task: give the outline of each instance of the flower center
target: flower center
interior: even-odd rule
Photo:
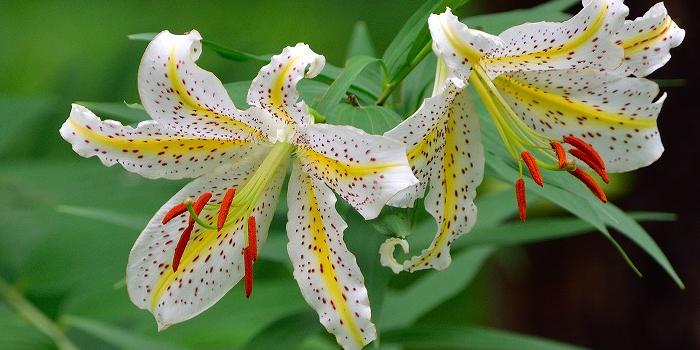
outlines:
[[[226,191],[220,204],[209,203],[213,193],[205,192],[196,201],[190,198],[175,206],[164,216],[162,223],[166,224],[175,217],[188,212],[189,216],[188,225],[183,231],[174,252],[172,267],[174,271],[178,270],[181,259],[191,237],[195,224],[206,229],[220,231],[225,227],[238,223],[244,220],[248,223],[243,226],[246,244],[243,250],[246,298],[252,293],[252,264],[257,258],[257,224],[253,211],[279,169],[291,154],[294,148],[293,144],[282,141],[277,141],[268,154],[249,179],[238,189],[232,188]],[[219,212],[215,219],[206,219],[200,215],[204,210]]]
[[[582,161],[597,173],[605,183],[609,182],[604,162],[596,150],[588,143],[574,136],[564,136],[560,139],[553,138],[540,133],[526,124],[508,104],[495,86],[483,67],[477,64],[473,66],[470,81],[481,98],[493,120],[500,136],[508,152],[518,163],[520,177],[516,183],[516,196],[521,220],[525,222],[525,188],[523,178],[523,164],[527,167],[534,181],[541,187],[545,184],[539,168],[556,171],[561,171],[565,170],[581,181],[603,202],[607,201],[604,193],[595,181],[586,173],[576,166],[576,159]],[[561,144],[567,144],[573,147],[567,150]],[[574,157],[568,158],[567,153]]]

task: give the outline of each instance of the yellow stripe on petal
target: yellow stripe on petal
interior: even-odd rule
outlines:
[[[501,91],[514,96],[526,103],[531,103],[558,115],[563,119],[567,116],[570,118],[581,118],[588,123],[598,123],[601,125],[617,125],[635,128],[654,128],[656,125],[656,120],[647,118],[643,118],[638,115],[617,110],[613,111],[607,110],[603,103],[595,105],[563,95],[554,94],[531,85],[526,84],[506,76],[500,76],[493,80],[495,86]],[[625,91],[628,93],[634,94],[634,91]]]
[[[510,28],[499,35],[504,44],[482,59],[481,65],[486,68],[492,78],[504,73],[521,70],[573,69],[587,67],[591,68],[616,69],[623,60],[623,50],[612,43],[610,38],[618,28],[622,26],[628,10],[620,0],[591,0],[576,16],[563,23],[544,22],[538,23],[529,23]]]
[[[376,135],[370,135],[358,129],[324,124],[313,124],[299,129],[291,142],[297,145],[296,155],[306,172],[327,184],[367,219],[375,218],[387,202],[398,192],[419,182],[413,174],[406,158],[406,148],[404,144],[390,138]]]
[[[136,305],[153,313],[161,329],[193,317],[205,310],[215,303],[243,277],[244,271],[242,250],[246,243],[245,231],[249,216],[255,217],[258,247],[262,246],[266,239],[288,163],[283,164],[271,175],[271,180],[258,200],[249,207],[230,208],[231,222],[220,230],[203,228],[197,222],[182,255],[177,272],[172,267],[175,248],[184,229],[188,224],[188,213],[184,213],[163,224],[163,217],[171,208],[189,198],[197,198],[203,193],[208,192],[214,194],[200,215],[200,219],[210,224],[216,224],[219,208],[225,193],[229,188],[241,188],[253,175],[261,161],[257,158],[232,164],[196,179],[171,198],[154,216],[139,237],[131,252],[127,269],[127,285],[130,297]]]
[[[301,165],[296,163],[290,178],[288,199],[289,211],[287,230],[289,241],[288,247],[289,255],[294,267],[294,275],[307,302],[318,312],[321,322],[329,332],[335,335],[338,342],[344,349],[360,349],[376,337],[375,327],[372,323],[368,297],[361,273],[353,255],[348,250],[343,241],[343,232],[347,226],[335,209],[335,197],[329,188],[303,171]]]
[[[175,94],[177,98],[183,102],[182,107],[187,108],[189,112],[188,118],[194,118],[199,120],[201,124],[219,124],[231,130],[233,137],[233,132],[237,132],[254,135],[259,139],[263,140],[267,138],[262,131],[252,127],[252,126],[216,111],[214,106],[209,106],[198,97],[192,94],[193,88],[188,88],[188,84],[197,84],[197,78],[187,77],[191,81],[187,81],[180,73],[180,66],[185,64],[185,60],[180,60],[177,56],[178,47],[173,47],[167,59],[168,78],[172,89],[171,93]]]
[[[244,111],[238,110],[232,101],[223,85],[215,75],[197,66],[196,62],[202,51],[202,38],[198,32],[194,30],[184,35],[174,35],[166,31],[159,33],[149,44],[139,66],[138,81],[139,94],[144,108],[151,117],[170,129],[180,133],[220,139],[246,139],[269,140],[276,136],[272,119],[265,115],[260,115],[251,109]]]
[[[121,164],[128,170],[150,178],[158,178],[163,177],[173,179],[188,177],[195,177],[221,165],[241,159],[254,151],[253,144],[245,140],[213,139],[176,133],[154,121],[144,121],[135,128],[124,126],[115,121],[101,120],[85,107],[74,105],[70,117],[61,128],[61,135],[72,144],[75,151],[83,157],[98,156],[105,165]]]
[[[316,54],[305,44],[300,43],[293,47],[287,47],[278,55],[273,56],[270,63],[262,68],[252,83],[247,97],[248,103],[267,111],[279,124],[290,125],[309,125],[310,117],[304,102],[298,102],[299,94],[296,88],[297,83],[304,77],[312,77],[319,73],[325,63],[324,56]],[[305,73],[308,66],[309,72]]]

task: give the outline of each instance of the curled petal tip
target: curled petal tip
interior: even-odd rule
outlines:
[[[404,254],[408,254],[409,250],[409,245],[407,241],[403,239],[395,238],[388,238],[380,247],[380,256],[381,254],[380,262],[382,266],[389,267],[393,272],[397,274],[402,271],[404,271],[404,266],[397,261],[394,257],[395,246],[399,245],[402,247]]]

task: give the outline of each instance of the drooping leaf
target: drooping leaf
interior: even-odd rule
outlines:
[[[335,79],[326,92],[317,103],[313,105],[317,112],[328,117],[328,114],[333,107],[338,104],[340,100],[347,96],[346,93],[357,77],[368,65],[379,61],[378,59],[368,56],[355,56],[348,60],[345,67]]]

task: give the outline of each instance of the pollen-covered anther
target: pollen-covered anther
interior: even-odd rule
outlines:
[[[573,175],[587,186],[591,192],[599,198],[603,203],[607,202],[607,198],[601,187],[598,185],[592,177],[580,168],[577,168],[573,171],[568,172]]]
[[[258,256],[257,242],[256,225],[256,221],[254,216],[250,216],[248,219],[248,247],[251,251],[251,256],[252,254],[253,261],[256,261]]]
[[[567,143],[578,149],[584,153],[601,169],[605,169],[605,164],[602,158],[598,152],[588,143],[579,138],[572,136],[567,136],[562,139]],[[568,151],[571,152],[571,150]]]
[[[218,214],[217,223],[217,231],[221,231],[226,222],[231,205],[233,199],[235,195],[236,189],[229,189],[225,194],[222,200],[221,206]]]
[[[519,178],[516,182],[515,187],[516,197],[518,208],[519,216],[521,221],[526,222],[526,202],[525,187],[525,183],[523,178]]]
[[[563,169],[566,165],[566,152],[562,145],[557,142],[553,141],[549,144],[556,153],[558,160],[558,165],[559,169]]]
[[[175,217],[176,217],[187,211],[187,206],[183,203],[179,203],[168,211],[164,216],[162,220],[162,224],[165,225]]]
[[[609,183],[609,179],[606,169],[600,167],[598,162],[594,161],[589,155],[589,154],[584,152],[579,149],[570,149],[569,152],[570,154],[584,162],[586,164],[598,174],[605,183]]]
[[[187,226],[181,235],[179,239],[174,252],[172,265],[173,271],[177,272],[184,251],[188,243],[195,224],[195,219],[190,215]],[[191,207],[196,215],[200,214],[204,207],[211,198],[212,194],[208,192],[203,194],[193,203],[193,200],[189,197],[184,200],[182,204],[188,209]]]
[[[252,293],[253,283],[253,254],[252,250],[250,246],[243,249],[244,261],[244,286],[246,298],[249,298]]]
[[[521,157],[526,165],[530,173],[532,178],[538,185],[542,187],[544,183],[543,182],[543,178],[541,174],[540,170],[536,162],[536,160],[532,154],[527,151],[523,151],[521,154]]]

